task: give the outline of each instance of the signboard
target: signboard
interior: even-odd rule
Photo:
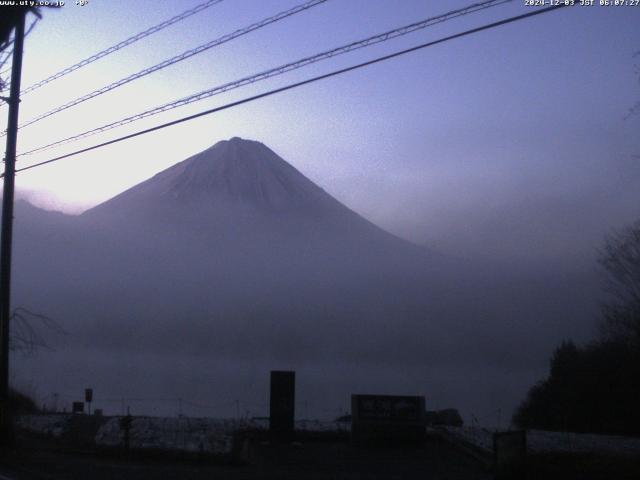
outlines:
[[[91,388],[87,388],[86,390],[85,388],[85,402],[89,403],[92,402],[93,391]]]
[[[504,478],[523,477],[526,464],[526,431],[511,431],[509,432],[493,433],[494,459],[494,463],[496,478]]]
[[[363,395],[352,395],[352,437],[355,442],[382,441],[423,441],[425,432],[425,404],[424,397],[420,396]]]
[[[76,414],[77,413],[84,413],[84,402],[78,401],[74,401],[72,404],[72,413]]]
[[[293,437],[294,427],[295,399],[295,371],[272,371],[270,381],[271,381],[270,400],[270,431],[272,435],[284,439]]]

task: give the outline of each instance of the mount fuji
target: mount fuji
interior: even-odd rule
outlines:
[[[108,396],[166,396],[167,389],[202,401],[241,398],[259,399],[270,368],[292,368],[308,379],[306,394],[324,402],[340,402],[354,391],[418,393],[439,390],[443,407],[475,408],[468,387],[488,396],[503,391],[511,369],[521,369],[505,403],[518,401],[543,367],[529,370],[533,358],[546,358],[550,328],[571,330],[566,318],[586,318],[591,313],[582,300],[584,279],[533,276],[526,272],[506,272],[481,264],[448,258],[388,233],[338,201],[263,144],[234,137],[181,162],[78,216],[43,211],[23,202],[16,204],[13,303],[56,319],[69,334],[52,342],[57,351],[18,364],[19,377],[39,386],[45,393],[77,390],[91,384]]]
[[[254,245],[261,240],[302,241],[307,254],[312,250],[309,246],[319,241],[347,245],[355,246],[359,250],[370,245],[397,250],[408,249],[415,253],[424,250],[379,228],[345,206],[319,187],[262,143],[235,137],[227,141],[221,141],[208,149],[171,167],[83,214],[80,219],[98,227],[117,228],[128,232],[141,229],[158,237],[170,238],[183,235],[200,237],[208,242],[228,240],[233,244],[227,246],[229,251],[247,242]]]

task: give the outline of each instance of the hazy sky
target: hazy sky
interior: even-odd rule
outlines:
[[[100,202],[220,140],[235,136],[261,140],[342,202],[388,230],[454,255],[589,263],[604,232],[640,216],[638,205],[640,137],[640,116],[625,118],[631,106],[640,99],[638,72],[640,41],[640,7],[592,7],[564,9],[423,50],[394,60],[31,171],[18,175],[17,188],[28,191],[37,204],[76,213]],[[20,131],[20,151],[112,121],[197,91],[471,3],[454,0],[330,0],[324,4],[216,48]],[[178,53],[300,3],[292,0],[227,0],[201,13],[105,58],[25,97],[20,108],[23,120]],[[166,1],[90,0],[83,8],[70,1],[59,11],[47,11],[25,43],[24,87],[81,59],[198,4],[200,0]],[[113,137],[482,24],[531,10],[519,0],[427,29],[185,107],[65,147],[21,159],[20,165],[42,160]]]
[[[425,382],[427,389],[444,392],[433,406],[459,405],[462,411],[470,411],[478,401],[475,384],[484,385],[488,406],[507,389],[512,397],[502,405],[514,404],[546,368],[548,355],[541,339],[553,346],[569,333],[592,332],[593,318],[578,311],[557,322],[545,311],[561,312],[564,305],[582,309],[583,292],[572,271],[593,268],[594,252],[606,232],[639,217],[638,194],[640,190],[640,115],[626,118],[630,108],[640,100],[639,68],[640,60],[640,7],[592,7],[565,9],[429,48],[403,57],[17,175],[17,188],[39,205],[75,214],[218,142],[234,136],[260,140],[339,200],[379,225],[399,235],[459,257],[499,259],[514,264],[548,268],[554,275],[532,275],[533,282],[513,285],[514,290],[485,286],[488,293],[516,301],[499,303],[500,318],[513,319],[506,330],[458,314],[458,320],[472,330],[469,339],[489,338],[487,350],[499,360],[476,364],[480,371],[448,364],[449,370],[419,362],[399,377],[396,369],[384,373],[388,389]],[[330,0],[324,4],[233,41],[20,131],[19,152],[107,123],[175,99],[362,38],[465,6],[474,0]],[[21,106],[22,121],[195,46],[295,6],[303,0],[228,0],[24,97]],[[203,0],[154,1],[90,0],[83,8],[71,1],[59,11],[47,11],[25,43],[24,87],[199,3]],[[515,1],[317,64],[60,148],[20,159],[19,167],[137,130],[483,24],[530,11],[521,0]],[[110,374],[116,379],[131,366],[110,352],[95,354],[95,364],[118,365]],[[565,299],[545,293],[555,284],[575,286]],[[70,382],[89,382],[69,374],[59,391],[78,391]],[[370,372],[372,382],[380,382],[380,373],[354,361],[352,368]],[[455,390],[450,378],[464,378],[467,390]],[[45,376],[40,359],[33,364],[34,378]],[[527,269],[504,269],[515,278]],[[536,350],[530,332],[540,334]],[[153,382],[165,382],[164,376],[153,376]],[[146,369],[139,368],[139,377],[148,377]],[[235,379],[244,389],[251,382]]]

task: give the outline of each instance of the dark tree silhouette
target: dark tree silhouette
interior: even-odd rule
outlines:
[[[12,411],[18,413],[37,413],[39,409],[34,399],[28,395],[12,388],[10,388],[9,393],[9,404]]]
[[[606,275],[606,290],[609,297],[603,306],[603,319],[601,327],[601,334],[604,340],[608,340],[628,343],[632,346],[640,347],[640,220],[625,229],[609,236],[601,252],[599,261]]]
[[[635,435],[640,435],[640,328],[640,221],[623,230],[608,236],[600,253],[599,261],[605,275],[607,298],[603,304],[600,337],[583,347],[577,347],[572,341],[565,341],[554,351],[550,363],[549,377],[533,387],[514,415],[513,422],[523,428]]]
[[[549,377],[532,388],[524,402],[520,405],[513,418],[514,423],[522,428],[532,428],[556,431],[565,431],[636,435],[640,435],[640,415],[637,407],[640,401],[640,358],[637,349],[630,348],[627,344],[610,341],[605,342],[599,341],[582,348],[578,348],[567,341],[556,349],[552,358]]]

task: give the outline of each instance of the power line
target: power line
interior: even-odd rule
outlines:
[[[34,28],[37,23],[40,19],[40,17],[36,17],[26,31],[25,33],[25,37],[29,35]]]
[[[13,49],[9,50],[4,57],[5,58],[0,59],[0,68],[4,67],[4,66],[8,60],[12,57],[13,53]],[[0,76],[5,74],[6,73],[11,70],[11,66],[1,73],[0,72]]]
[[[222,2],[224,0],[207,0],[207,1],[181,13],[173,17],[128,38],[108,48],[90,56],[73,65],[66,68],[30,86],[21,92],[22,95],[29,93],[78,69],[96,61],[144,38],[160,31],[174,24],[200,12],[214,5]]]
[[[5,50],[14,43],[14,39],[12,38],[8,40],[4,43],[5,44],[0,45],[0,51],[4,51]]]
[[[388,60],[429,47],[455,39],[501,26],[568,6],[563,3],[505,19],[478,27],[399,51],[364,62],[291,84],[220,106],[162,124],[98,144],[15,170],[20,172],[51,163],[136,137],[204,116],[208,115],[286,91],[368,66]]]
[[[79,97],[27,121],[21,124],[19,128],[23,128],[72,107],[134,81],[208,50],[276,22],[326,2],[328,0],[311,0],[292,8],[278,13],[277,14],[218,38],[168,59],[160,63],[147,68]]]
[[[9,67],[1,72],[0,73],[0,92],[4,87],[8,84],[1,79],[12,70],[12,66]],[[0,69],[2,69],[6,63],[13,55],[13,48],[7,52],[5,57],[2,59],[0,59]],[[29,35],[35,26],[39,19],[39,17],[34,20],[26,31],[24,35],[25,39]],[[1,136],[6,136],[6,131],[0,135]],[[3,105],[5,104],[0,104],[0,106]]]
[[[176,108],[183,106],[244,86],[289,72],[317,62],[408,34],[418,30],[462,16],[512,1],[513,0],[489,0],[452,11],[379,34],[357,41],[308,57],[292,62],[246,77],[196,93],[125,118],[83,132],[22,153],[19,156],[26,155],[85,138]]]

